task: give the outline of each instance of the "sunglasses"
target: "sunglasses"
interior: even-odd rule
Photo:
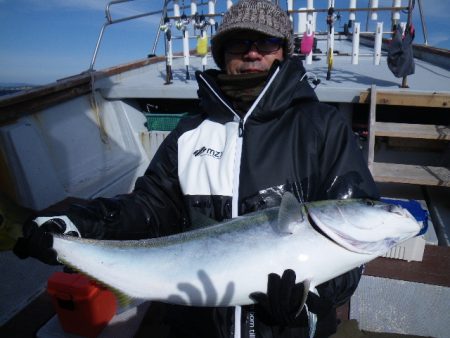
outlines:
[[[268,37],[255,40],[239,39],[230,40],[226,43],[225,48],[225,52],[231,54],[244,54],[250,51],[250,49],[254,46],[259,53],[272,53],[278,51],[281,47],[283,43],[283,39],[274,37]]]

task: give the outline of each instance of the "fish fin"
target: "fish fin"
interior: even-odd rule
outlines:
[[[81,269],[74,265],[69,263],[62,259],[57,259],[60,263],[70,268],[70,269],[87,277],[93,282],[98,285],[112,292],[113,293],[120,308],[129,308],[131,304],[136,303],[135,298],[128,295],[115,288],[93,276],[85,272]]]
[[[305,306],[309,291],[311,286],[311,282],[309,279],[305,279],[302,283],[303,283],[303,294],[300,306],[295,316],[298,317],[302,311]]]
[[[303,222],[305,215],[305,209],[303,205],[299,203],[293,194],[289,192],[287,192],[283,195],[279,210],[278,219],[278,223],[277,230],[282,234],[292,234],[295,230],[296,226]]]
[[[219,222],[205,215],[198,211],[194,211],[196,210],[190,212],[191,224],[191,230],[195,229],[206,228],[206,227],[218,224]]]

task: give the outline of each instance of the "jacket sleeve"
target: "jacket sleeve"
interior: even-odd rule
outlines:
[[[320,188],[318,194],[320,199],[370,198],[379,200],[379,193],[362,153],[358,145],[350,124],[340,112],[329,106],[323,104],[322,109],[328,109],[329,112],[322,121],[322,128],[318,129],[323,131],[320,153],[320,178],[318,184]],[[362,272],[362,268],[357,268],[318,286],[318,290],[323,307],[324,313],[343,304],[347,302],[357,288]]]
[[[134,189],[131,193],[117,196],[113,198],[97,198],[84,205],[71,205],[67,211],[67,215],[77,227],[83,237],[101,239],[137,239],[162,236],[182,231],[188,224],[177,172],[177,135],[175,130],[164,141],[155,155],[144,175],[136,180]]]
[[[318,200],[328,199],[365,198],[378,199],[379,195],[378,191],[363,155],[356,141],[356,137],[353,132],[350,124],[345,118],[342,113],[330,106],[322,104],[322,109],[329,110],[321,122],[324,125],[319,130],[323,132],[320,153],[320,167]]]

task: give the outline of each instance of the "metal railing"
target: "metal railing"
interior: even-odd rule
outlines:
[[[184,0],[182,0],[182,5],[179,4],[180,0],[164,0],[162,9],[115,19],[111,16],[111,8],[119,4],[132,2],[136,0],[113,0],[106,5],[105,10],[106,21],[103,25],[100,31],[88,71],[93,72],[98,53],[107,27],[116,24],[149,16],[160,15],[160,23],[156,32],[156,36],[151,50],[151,54],[155,54],[158,42],[160,40],[161,30],[164,25],[169,26],[169,32],[165,31],[165,54],[168,59],[168,65],[171,65],[171,59],[174,57],[172,53],[171,45],[168,52],[168,40],[175,37],[171,37],[170,28],[170,22],[173,22],[175,27],[183,33],[183,38],[187,33],[188,26],[193,25],[195,31],[195,18],[199,13],[191,13],[191,15],[185,15],[184,10],[189,9],[189,5],[184,6]],[[411,12],[415,1],[409,0],[407,6],[401,6],[401,1],[393,2],[398,6],[384,6],[377,7],[372,6],[372,0],[369,0],[367,6],[363,7],[356,7],[356,1],[352,1],[349,8],[334,7],[335,1],[328,1],[332,7],[325,8],[314,8],[312,0],[308,0],[308,8],[294,9],[293,4],[294,0],[286,0],[287,8],[289,14],[306,14],[309,20],[313,13],[324,13],[329,12],[331,8],[334,13],[347,12],[355,14],[357,12],[367,12],[368,18],[371,13],[383,11],[390,11],[400,13],[400,11],[407,12],[408,16],[407,24],[411,24]],[[423,15],[422,3],[421,0],[417,0],[419,7],[420,21],[421,21],[425,44],[428,42],[427,32]],[[214,12],[202,15],[204,21],[206,17],[214,21],[212,17],[224,15],[221,13]],[[197,9],[197,1],[199,1],[199,6],[208,5],[212,1],[200,0],[190,2],[195,2]],[[190,57],[189,52],[183,51],[185,55],[185,59]],[[326,32],[316,32],[317,37],[321,33],[331,35]],[[382,34],[393,33],[388,30],[381,33]],[[333,31],[332,36],[341,33]],[[173,8],[168,7],[171,2],[173,4]],[[228,7],[231,1],[227,1]],[[190,61],[186,60],[187,66]],[[186,21],[184,25],[179,24]],[[187,37],[186,41],[192,38]],[[169,12],[174,13],[169,16]],[[179,14],[183,11],[183,15]],[[189,49],[188,42],[186,44]],[[184,50],[187,47],[183,46]],[[213,35],[211,30],[211,37]],[[349,36],[354,33],[353,31]]]
[[[102,41],[105,30],[108,26],[124,22],[141,18],[154,15],[161,14],[161,20],[165,16],[167,9],[167,5],[170,0],[165,0],[164,5],[162,10],[148,12],[130,16],[117,19],[113,19],[111,15],[111,6],[116,5],[122,3],[131,2],[135,0],[115,0],[108,3],[105,8],[105,13],[106,21],[103,25],[100,31],[95,48],[88,71],[93,71],[99,49]],[[159,29],[152,50],[153,54],[156,49],[157,41],[159,37]]]

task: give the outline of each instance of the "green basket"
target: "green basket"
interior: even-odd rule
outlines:
[[[188,114],[186,113],[176,114],[150,113],[145,114],[147,121],[146,125],[149,131],[172,131],[177,125],[180,120]]]

